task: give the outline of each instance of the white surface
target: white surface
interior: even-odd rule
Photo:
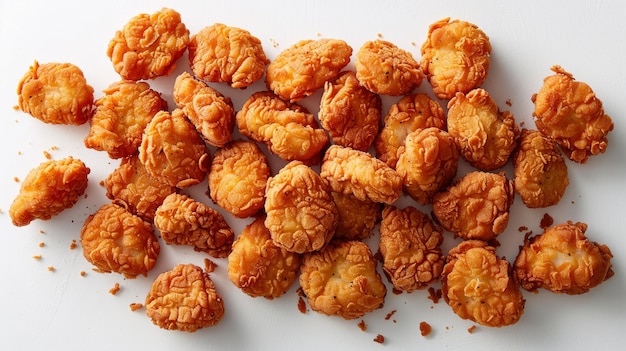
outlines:
[[[0,252],[2,284],[0,291],[0,349],[201,349],[208,350],[327,349],[484,349],[505,350],[528,349],[613,349],[620,348],[626,323],[624,222],[626,126],[623,115],[626,110],[626,22],[626,1],[525,1],[507,2],[373,1],[306,1],[248,2],[224,1],[99,1],[0,1],[0,68],[0,139],[3,165],[0,169]],[[560,205],[543,210],[527,210],[517,196],[508,228],[498,239],[503,243],[498,253],[512,260],[524,236],[517,228],[525,226],[537,233],[541,216],[548,211],[556,222],[581,221],[589,224],[588,237],[612,248],[615,277],[582,296],[557,295],[542,291],[535,295],[526,293],[526,311],[517,325],[498,329],[479,327],[471,334],[466,330],[475,323],[459,319],[442,300],[434,305],[425,291],[396,295],[390,289],[384,307],[362,318],[368,324],[365,333],[356,326],[358,322],[323,316],[312,311],[302,314],[297,309],[296,283],[288,294],[274,301],[250,298],[232,286],[226,275],[226,260],[215,260],[219,266],[212,276],[225,301],[226,313],[220,324],[191,334],[160,330],[145,315],[145,308],[131,313],[129,303],[142,302],[154,277],[178,263],[189,262],[201,265],[204,257],[188,248],[162,245],[160,260],[149,276],[126,281],[121,275],[94,273],[78,248],[70,250],[71,240],[78,240],[83,220],[107,200],[99,183],[118,163],[82,145],[89,126],[74,127],[46,125],[12,108],[17,103],[16,86],[34,60],[71,62],[81,67],[98,98],[105,87],[119,79],[105,53],[109,39],[135,14],[154,12],[164,6],[175,8],[193,34],[214,21],[244,28],[260,38],[270,59],[299,39],[330,37],[345,39],[356,51],[364,41],[377,39],[379,34],[418,57],[430,23],[447,16],[477,23],[490,37],[493,48],[492,66],[485,86],[502,109],[510,109],[518,121],[532,128],[530,96],[538,90],[551,65],[559,64],[593,88],[615,123],[607,152],[582,165],[569,162],[570,184]],[[11,225],[8,210],[22,180],[29,170],[44,160],[44,150],[57,159],[70,155],[83,159],[91,169],[88,197],[49,222],[36,221],[20,229]],[[171,93],[173,78],[188,66],[183,59],[174,75],[150,83],[172,104]],[[235,91],[223,85],[213,86],[233,99],[237,110],[253,91],[264,87],[261,83],[248,90]],[[192,192],[199,199],[212,205],[203,183]],[[427,321],[434,330],[426,339],[419,332],[419,322]],[[227,219],[237,233],[250,221]],[[315,112],[319,94],[302,103]],[[118,281],[122,289],[115,297],[108,292]],[[377,333],[386,337],[383,346],[372,341]],[[450,248],[455,242],[448,234],[444,247]],[[397,99],[385,98],[384,111]],[[430,91],[427,82],[418,90]],[[389,321],[384,317],[396,309]]]

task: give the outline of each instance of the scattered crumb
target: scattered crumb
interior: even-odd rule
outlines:
[[[473,325],[467,329],[468,333],[472,334],[477,327],[476,325]]]
[[[317,37],[321,37],[322,35],[319,31],[317,34]]]
[[[14,182],[19,183],[20,179],[16,176],[13,178]]]
[[[47,267],[48,271],[52,271],[51,272],[55,271],[55,267],[53,266],[49,266]]]
[[[540,222],[540,228],[544,229],[551,226],[552,225],[554,221],[552,217],[547,213],[545,213]]]
[[[522,121],[520,123],[520,127],[524,127],[525,123],[526,122]]]
[[[512,102],[511,99],[507,99],[505,102],[506,105],[510,107],[512,106]]]
[[[528,230],[528,227],[524,226],[520,226],[518,229],[519,232],[523,232]]]
[[[45,234],[44,230],[40,230],[39,233],[41,234]]]
[[[214,272],[217,266],[217,264],[213,261],[207,258],[205,258],[204,261],[205,266],[205,270],[207,273],[211,273]]]
[[[383,344],[385,339],[383,335],[379,334],[372,340],[378,343],[379,343]]]
[[[99,183],[100,186],[103,187],[105,186],[104,181],[105,180],[101,180]]]
[[[375,255],[374,253],[374,258],[379,262],[383,262],[384,260],[384,259],[381,253],[379,252],[381,251],[376,251]]]
[[[432,330],[432,328],[430,324],[424,321],[422,321],[421,323],[420,321],[419,327],[421,334],[421,335],[425,337],[431,334]]]
[[[306,304],[303,298],[299,296],[297,306],[300,313],[305,314],[306,312]]]
[[[76,249],[77,245],[77,243],[75,239],[73,239],[70,245],[70,250],[72,250]]]
[[[39,260],[43,257],[40,255],[35,255],[31,257],[34,259]]]
[[[383,37],[382,33],[378,33],[377,36],[379,38],[383,38]]]
[[[437,304],[442,296],[442,292],[441,289],[434,289],[433,287],[429,287],[428,290],[429,296],[427,297],[433,301],[433,303]]]
[[[85,271],[81,271],[80,274],[80,276],[85,277],[86,276],[86,272]]]
[[[575,204],[575,201],[573,200],[572,199],[571,204]]]
[[[45,158],[49,160],[53,157],[52,156],[48,151],[44,150],[43,153]]]
[[[45,243],[43,242],[41,242],[37,245],[41,248],[45,246]]]
[[[417,46],[416,42],[413,42],[412,40],[411,45],[412,46]]]
[[[271,38],[269,40],[274,48],[276,48],[280,45],[279,44],[275,39]]]
[[[115,295],[120,291],[120,287],[119,283],[115,283],[114,287],[109,290],[109,292],[110,294]]]
[[[50,149],[52,151],[57,151],[59,149],[58,146],[51,146]]]
[[[305,297],[306,295],[304,293],[302,288],[300,287],[296,289],[296,291],[297,295],[301,297]]]
[[[13,107],[13,111],[14,110],[18,111],[19,110],[19,106],[18,105],[14,105]]]
[[[361,320],[358,324],[357,326],[364,332],[367,330],[367,326],[365,322],[363,321],[365,320]]]
[[[385,320],[390,320],[393,315],[397,312],[397,310],[393,310],[391,311],[385,316]]]
[[[142,308],[143,306],[143,304],[141,303],[131,303],[130,306],[131,311],[133,311],[133,312],[137,310]]]

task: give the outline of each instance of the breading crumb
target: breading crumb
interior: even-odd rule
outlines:
[[[554,222],[553,218],[547,213],[545,213],[542,218],[540,222],[540,228],[544,229],[551,226]]]
[[[306,304],[303,298],[301,297],[299,297],[298,300],[298,310],[303,314],[307,313],[306,312]]]
[[[391,311],[385,316],[385,320],[390,320],[393,315],[397,312],[397,310],[393,310]]]
[[[472,334],[477,327],[476,325],[473,325],[467,329],[468,333]]]
[[[379,334],[372,340],[378,343],[384,343],[385,339],[383,335]]]
[[[20,179],[16,176],[13,178],[14,182],[19,183]]]
[[[75,239],[73,239],[70,245],[70,250],[72,250],[76,249],[77,245],[77,243]]]
[[[217,264],[213,261],[207,258],[205,258],[204,261],[205,266],[205,270],[207,273],[211,273],[214,272],[217,267]]]
[[[48,151],[44,150],[43,153],[45,158],[49,160],[52,159],[52,156]]]
[[[143,306],[143,304],[141,303],[131,303],[130,306],[131,311],[133,311],[133,312],[137,310],[142,308]]]
[[[81,271],[80,274],[80,276],[85,277],[86,276],[86,272],[85,271]]]
[[[39,260],[43,257],[40,255],[35,255],[31,257],[34,259]]]
[[[51,272],[55,271],[55,267],[53,266],[49,266],[47,267],[48,271],[52,271]]]
[[[430,324],[424,321],[422,321],[421,323],[420,321],[419,327],[421,335],[425,337],[431,334],[432,330],[432,328]]]
[[[38,245],[40,248],[45,246],[45,243],[44,242],[40,242]]]
[[[519,232],[523,232],[528,230],[528,227],[526,226],[520,226],[518,229]]]
[[[429,287],[428,290],[429,295],[428,298],[432,300],[435,304],[439,302],[439,300],[442,296],[442,292],[441,289],[436,289],[432,287]]]
[[[110,294],[115,295],[120,291],[120,287],[119,283],[115,283],[114,287],[109,290],[109,292]]]
[[[358,324],[357,326],[363,331],[365,332],[367,330],[367,326],[364,320],[361,320]]]

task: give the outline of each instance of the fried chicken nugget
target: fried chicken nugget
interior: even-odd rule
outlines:
[[[464,21],[456,20],[450,21],[450,18],[445,18],[430,25],[427,38],[421,48],[421,67],[432,87],[434,94],[440,99],[445,100],[453,98],[458,92],[465,93],[482,85],[486,80],[490,64],[490,55],[492,48],[488,36],[474,24]]]
[[[444,256],[441,249],[441,245],[443,241],[443,228],[433,222],[429,216],[411,206],[401,209],[394,206],[388,206],[383,209],[380,231],[379,251],[383,258],[383,269],[396,289],[408,292],[420,289],[424,289],[440,277],[444,263]]]
[[[447,230],[464,239],[476,239],[488,241],[494,238],[505,230],[509,220],[509,211],[514,199],[514,186],[513,181],[508,180],[503,172],[497,174],[483,171],[474,171],[467,174],[448,187],[445,191],[437,193],[433,198],[433,214],[437,221]]]
[[[125,207],[115,203],[110,203],[102,206],[85,220],[80,233],[80,240],[84,257],[101,272],[114,272],[122,274],[127,278],[134,278],[140,275],[147,276],[147,272],[153,268],[160,253],[160,246],[151,224],[128,211]]]
[[[192,245],[195,251],[205,252],[214,257],[219,258],[227,257],[231,251],[234,238],[234,233],[222,215],[216,210],[199,201],[182,194],[172,193],[166,197],[161,205],[157,208],[154,219],[154,225],[161,233],[162,238],[167,244],[180,245]]]
[[[260,40],[244,29],[228,26],[220,23],[216,23],[210,26],[205,27],[196,34],[191,37],[188,47],[190,66],[195,76],[205,81],[227,83],[233,88],[246,88],[261,79],[269,62],[264,51]]]
[[[124,26],[122,30],[117,31],[109,43],[107,50],[107,56],[111,59],[114,69],[123,79],[134,80],[146,80],[170,74],[175,68],[176,61],[184,54],[189,42],[189,32],[184,23],[182,23],[180,14],[172,9],[164,8],[152,14],[140,14],[130,19]]]
[[[271,235],[264,223],[266,217],[260,216],[244,228],[233,244],[231,253],[228,257],[228,276],[231,282],[249,296],[256,297],[262,296],[267,299],[278,298],[287,292],[298,276],[300,264],[300,255],[280,247],[271,239]]]
[[[599,285],[614,275],[611,263],[612,253],[606,245],[591,241],[584,235],[588,227],[585,223],[568,221],[567,223],[559,224],[546,228],[542,234],[530,238],[526,238],[514,263],[514,271],[517,279],[524,289],[536,293],[541,288],[557,293],[563,293],[571,295],[582,294]]]
[[[360,200],[351,194],[346,194],[332,191],[331,193],[338,211],[338,223],[335,233],[333,237],[346,240],[362,240],[372,236],[372,231],[378,219],[380,210],[380,204],[369,200]]]
[[[25,226],[35,219],[47,220],[68,208],[72,207],[84,193],[87,187],[90,170],[81,160],[69,157],[61,160],[52,160],[44,162],[29,171],[23,182],[17,195],[10,206],[9,213],[14,226]]]
[[[537,128],[546,135],[556,140],[567,157],[573,161],[580,163],[586,163],[589,156],[604,153],[608,145],[607,134],[613,130],[614,125],[610,117],[605,114],[601,100],[597,98],[590,86],[583,82],[574,81],[573,75],[557,65],[551,68],[556,74],[546,77],[540,90],[532,97],[535,107],[533,114]]]
[[[266,197],[264,208],[267,215],[265,223],[271,234],[272,240],[279,246],[291,252],[302,253],[318,250],[324,247],[333,236],[338,220],[338,212],[328,186],[314,170],[299,161],[292,161],[285,166],[273,177],[268,180],[266,190]]]
[[[224,303],[208,273],[201,268],[193,264],[179,264],[171,270],[159,274],[154,281],[145,299],[146,314],[156,326],[168,330],[175,330],[194,333],[199,329],[216,325],[220,322],[224,314]]]
[[[110,158],[117,159],[135,154],[139,147],[144,129],[157,112],[168,109],[167,103],[158,92],[152,90],[147,82],[138,82],[127,80],[123,80],[112,84],[103,91],[105,95],[95,101],[95,109],[90,121],[90,131],[83,144],[88,148],[106,152]]]
[[[341,70],[349,63],[352,52],[352,48],[343,40],[323,38],[316,40],[302,40],[281,52],[276,57],[267,67],[265,80],[268,90],[272,91],[283,99],[292,103],[300,100],[312,94],[323,86],[326,81],[336,78]]]
[[[70,63],[49,63],[39,64],[36,60],[20,81],[17,89],[19,109],[44,122],[50,124],[82,125],[87,122],[92,113],[94,98],[94,90],[87,82],[80,68]]]
[[[525,302],[518,283],[514,278],[510,264],[506,259],[498,257],[495,253],[495,248],[480,240],[468,240],[462,242],[450,250],[442,274],[442,295],[444,299],[456,314],[463,319],[468,319],[485,326],[494,327],[500,327],[512,325],[518,322],[524,312]]]

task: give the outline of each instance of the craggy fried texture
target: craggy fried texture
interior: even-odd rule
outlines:
[[[338,220],[338,212],[328,186],[314,170],[299,161],[292,161],[279,171],[277,175],[269,179],[266,189],[266,198],[264,206],[267,216],[265,223],[271,234],[273,241],[279,246],[291,252],[302,253],[318,250],[325,246],[333,236]]]
[[[103,91],[105,95],[95,101],[95,109],[90,121],[90,131],[84,142],[86,147],[101,151],[106,151],[110,158],[116,159],[135,154],[139,147],[144,129],[157,112],[168,109],[167,103],[158,92],[151,89],[148,83],[123,80],[112,84]]]
[[[352,49],[345,41],[341,40],[323,38],[316,40],[302,40],[279,53],[267,67],[265,82],[268,89],[287,101],[294,102],[312,94],[323,86],[325,82],[338,76],[339,72],[349,63],[352,53]]]
[[[210,165],[210,156],[209,151],[204,142],[194,127],[185,117],[179,108],[170,113],[166,111],[159,111],[146,127],[139,150],[139,159],[151,175],[160,181],[179,188],[185,188],[199,183],[205,179]]]
[[[519,140],[518,147],[513,155],[514,165],[514,181],[515,189],[526,206],[530,208],[547,207],[557,204],[564,194],[569,183],[567,166],[555,141],[547,137],[538,131],[534,130],[523,129]]]
[[[361,201],[372,201],[390,204],[396,201],[402,193],[402,177],[393,169],[380,160],[368,153],[337,145],[332,145],[327,150],[324,156],[321,167],[321,177],[327,181],[333,191],[345,194],[351,194]]]
[[[586,163],[589,156],[600,154],[605,152],[608,143],[607,136],[614,126],[610,117],[605,114],[601,101],[596,96],[590,86],[585,83],[575,81],[572,75],[558,65],[551,68],[556,74],[546,77],[542,86],[538,93],[533,95],[532,100],[535,105],[533,114],[537,128],[546,135],[556,140],[567,157],[573,161],[580,163]]]
[[[183,194],[173,193],[166,197],[161,205],[157,208],[154,219],[154,225],[159,230],[164,241],[168,244],[193,246],[196,251],[205,252],[214,257],[219,258],[227,257],[231,251],[231,247],[234,240],[234,233],[222,215],[214,209]]]
[[[228,26],[220,23],[216,23],[210,26],[205,27],[196,34],[191,37],[188,47],[190,66],[195,76],[205,81],[214,82],[223,82],[228,84],[233,88],[246,88],[263,77],[266,66],[269,62],[262,47],[261,41],[246,30],[240,28]]]
[[[376,268],[377,263],[367,244],[360,241],[351,241],[333,240],[330,244],[320,251],[304,254],[302,258],[301,273],[299,280],[301,286],[311,308],[317,312],[332,316],[339,316],[347,320],[356,319],[383,306],[386,293],[386,288]]]
[[[390,167],[395,168],[399,155],[404,152],[404,146],[407,135],[412,132],[418,129],[433,127],[446,130],[447,126],[446,116],[445,112],[439,103],[423,93],[409,94],[403,97],[396,103],[392,105],[384,119],[384,126],[375,140],[374,145],[377,157],[389,165]]]
[[[427,39],[421,47],[421,67],[432,87],[433,91],[438,98],[443,100],[450,99],[455,96],[457,92],[465,93],[482,85],[487,78],[490,62],[491,45],[488,36],[480,29],[476,25],[463,21],[445,18],[430,25]]]
[[[18,226],[25,226],[35,219],[47,220],[75,204],[87,188],[90,169],[80,160],[69,157],[61,160],[52,160],[44,162],[29,172],[23,181],[18,194],[12,202],[9,212],[13,225]]]
[[[21,110],[46,123],[53,124],[82,125],[89,119],[92,113],[94,97],[94,89],[88,85],[82,71],[75,65],[68,63],[49,63],[39,64],[36,60],[20,81],[17,88],[18,100],[18,106]]]
[[[488,172],[474,171],[467,174],[448,187],[445,191],[435,194],[433,201],[433,214],[438,222],[447,230],[464,239],[478,239],[486,241],[494,238],[505,230],[509,220],[509,211],[514,199],[514,188],[513,181],[508,180],[503,172],[497,174]]]
[[[334,237],[346,240],[360,240],[368,238],[372,235],[372,231],[379,217],[380,204],[369,200],[360,200],[350,194],[331,192],[338,211],[338,224],[335,232]]]
[[[448,131],[453,137],[463,157],[473,166],[481,170],[488,171],[503,167],[508,161],[517,144],[519,133],[514,117],[509,111],[499,111],[497,104],[484,89],[477,88],[465,94],[459,92],[448,103],[448,113],[447,117]]]
[[[407,137],[405,143],[405,150],[400,156],[396,166],[396,170],[403,180],[403,189],[415,200],[422,205],[431,204],[433,195],[448,186],[457,173],[459,155],[453,138],[445,131],[434,127],[413,131]]]
[[[325,83],[320,105],[320,110],[318,115],[321,125],[329,133],[333,143],[363,151],[367,151],[372,144],[378,132],[381,116],[381,108],[382,104],[380,96],[371,92],[360,85],[354,71],[345,71],[334,80]]]
[[[117,31],[109,43],[107,50],[107,56],[111,59],[114,69],[123,79],[136,80],[145,80],[167,75],[174,70],[176,61],[184,54],[189,42],[189,31],[181,20],[180,14],[172,9],[164,8],[152,14],[140,14],[132,18],[126,23],[121,31]]]
[[[585,223],[568,221],[568,222],[546,228],[542,234],[526,239],[514,263],[514,271],[517,279],[523,288],[535,293],[541,288],[557,293],[576,294],[582,294],[599,285],[614,275],[610,261],[613,256],[609,248],[605,245],[590,241],[585,235],[587,228]]]
[[[461,318],[470,320],[489,327],[500,327],[512,325],[518,322],[524,311],[525,301],[517,283],[513,276],[512,270],[507,259],[496,257],[495,248],[480,240],[468,240],[461,243],[450,250],[442,274],[442,296],[455,313]]]
[[[198,266],[191,264],[179,264],[171,270],[158,275],[152,284],[151,288],[146,297],[145,301],[146,313],[153,323],[163,329],[190,332],[194,332],[199,329],[216,325],[220,322],[224,314],[224,303],[208,273]]]
[[[140,275],[147,276],[147,272],[153,268],[160,253],[160,246],[151,224],[130,212],[124,207],[115,203],[110,203],[100,207],[97,211],[89,216],[85,221],[81,230],[80,239],[84,257],[101,272],[114,272],[122,274],[127,278],[134,278]]]
[[[379,250],[383,258],[383,269],[396,289],[408,292],[420,289],[424,289],[440,277],[444,263],[444,258],[441,248],[443,240],[443,228],[433,222],[429,216],[413,207],[408,207],[401,209],[388,205],[383,211],[380,232]]]
[[[260,216],[244,228],[238,236],[232,247],[232,252],[228,257],[228,276],[232,283],[250,296],[255,297],[261,296],[268,299],[278,298],[287,292],[298,276],[300,264],[300,256],[276,245],[271,238],[269,230],[264,226],[265,216]]]

